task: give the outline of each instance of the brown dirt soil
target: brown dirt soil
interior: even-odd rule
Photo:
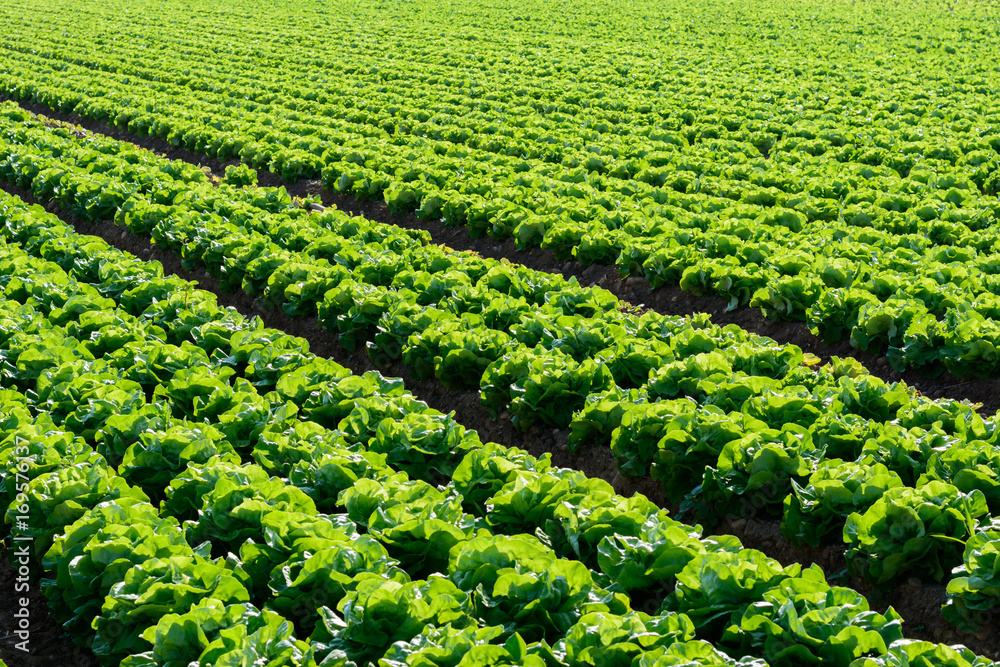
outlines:
[[[989,415],[1000,409],[1000,380],[962,380],[950,376],[929,380],[913,372],[899,373],[888,368],[884,359],[852,349],[846,342],[831,346],[822,344],[802,323],[769,321],[753,308],[724,313],[724,301],[714,297],[700,297],[669,286],[650,291],[644,279],[621,280],[614,267],[562,263],[561,271],[552,253],[538,248],[517,252],[511,239],[503,242],[488,238],[472,239],[465,228],[448,228],[439,223],[391,213],[383,202],[363,202],[325,190],[317,179],[284,185],[292,196],[319,195],[325,204],[372,219],[405,227],[429,230],[436,242],[455,249],[475,251],[486,257],[505,258],[539,270],[558,271],[567,277],[576,276],[582,285],[600,285],[625,301],[666,314],[686,315],[707,311],[719,325],[731,323],[782,342],[792,343],[826,360],[831,356],[854,356],[874,374],[890,382],[901,379],[931,397],[966,398],[984,405],[979,411]],[[940,616],[945,587],[912,579],[890,591],[878,591],[862,579],[847,575],[843,545],[803,550],[783,540],[777,519],[755,519],[745,522],[724,520],[709,533],[737,535],[747,547],[757,549],[782,563],[819,564],[835,583],[853,588],[868,597],[874,608],[883,611],[891,605],[906,620],[905,633],[908,638],[962,644],[991,659],[1000,659],[1000,634],[962,635]],[[522,448],[534,455],[551,454],[555,465],[577,469],[611,483],[617,492],[627,497],[640,492],[662,507],[674,511],[659,483],[649,478],[631,479],[620,476],[609,448],[588,446],[571,453],[567,446],[568,432],[534,427],[525,432],[518,431],[504,414],[494,421],[479,401],[478,392],[449,390],[433,380],[417,381],[399,361],[377,369],[387,376],[403,377],[407,389],[434,409],[455,413],[458,422],[478,431],[483,440]],[[267,325],[307,339],[314,354],[334,359],[357,374],[377,368],[364,352],[348,352],[312,318],[293,319],[280,310],[264,308],[243,293],[222,293],[217,280],[203,271],[184,271],[177,255],[106,221],[95,225],[72,220],[52,204],[46,208],[74,226],[79,233],[98,235],[114,246],[148,260],[161,261],[166,272],[198,283],[199,288],[216,293],[220,305],[232,306],[248,317],[257,316]],[[140,145],[172,159],[181,159],[205,167],[219,176],[229,164],[150,138],[141,139],[128,132],[70,114],[60,114],[39,105],[21,105],[30,111],[81,125],[87,129]],[[647,607],[655,612],[665,591],[652,591],[633,600],[637,609]],[[30,202],[36,202],[29,192],[0,183],[1,188]],[[259,171],[260,185],[282,185],[278,176]]]

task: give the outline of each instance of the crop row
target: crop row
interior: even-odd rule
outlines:
[[[857,348],[885,352],[893,365],[987,375],[1000,371],[1000,279],[993,230],[998,213],[996,172],[1000,147],[995,110],[979,99],[992,85],[974,61],[952,58],[966,74],[916,85],[884,61],[886,84],[865,75],[860,86],[821,66],[812,75],[791,67],[807,90],[779,78],[769,99],[753,100],[743,79],[762,87],[775,73],[677,74],[665,87],[636,54],[617,67],[572,65],[574,47],[511,59],[501,38],[476,42],[472,59],[456,56],[470,48],[453,33],[434,40],[425,24],[395,41],[398,48],[359,54],[358,31],[347,30],[318,42],[308,34],[297,48],[263,27],[246,30],[245,21],[177,21],[157,16],[122,47],[94,31],[64,31],[65,21],[55,16],[9,33],[1,86],[14,96],[118,125],[224,159],[235,157],[293,178],[322,176],[328,187],[364,198],[383,197],[391,209],[468,225],[474,233],[516,238],[522,246],[538,244],[585,262],[617,262],[622,272],[728,298],[731,306],[756,305],[770,316],[807,320],[815,333],[831,341],[848,337]],[[65,12],[90,11],[98,23],[116,10],[75,1]],[[907,92],[909,100],[886,103],[884,84]],[[344,22],[370,18],[353,6]],[[343,52],[351,53],[350,65],[332,61]],[[279,69],[270,58],[277,48],[284,55]],[[939,103],[922,91],[937,84]],[[288,63],[288,48],[303,55]],[[376,31],[366,42],[387,38]],[[895,41],[913,33],[894,31]],[[237,31],[244,39],[224,41]]]
[[[700,538],[700,528],[676,523],[642,497],[617,497],[607,484],[478,438],[375,373],[359,377],[308,353],[305,343],[214,305],[213,297],[91,237],[77,235],[47,213],[3,197],[4,230],[25,240],[2,247],[3,284],[3,488],[14,538],[27,538],[48,574],[42,585],[57,616],[107,664],[147,667],[170,664],[229,665],[276,661],[289,665],[466,664],[584,665],[606,660],[645,667],[681,665],[793,665],[804,659],[862,667],[904,664],[919,657],[934,665],[993,665],[967,651],[903,640],[896,613],[876,614],[856,592],[828,585],[819,568],[783,567],[729,538]],[[631,610],[627,593],[657,585],[673,590],[655,615]],[[712,638],[739,661],[694,637]]]
[[[207,184],[203,173],[102,138],[77,139],[68,128],[42,129],[28,121],[0,133],[1,142],[17,135],[32,151],[0,143],[0,173],[88,218],[98,220],[115,212],[124,225],[178,250],[187,259],[294,315],[318,312],[320,321],[351,347],[366,341],[374,360],[388,359],[391,346],[416,375],[436,374],[447,387],[478,382],[484,402],[496,411],[507,409],[521,427],[537,422],[571,429],[571,445],[610,445],[624,476],[653,475],[685,510],[733,517],[783,513],[786,537],[812,545],[845,539],[851,569],[885,586],[907,575],[943,582],[965,558],[969,576],[953,579],[948,618],[967,631],[977,629],[993,604],[987,554],[998,539],[992,517],[1000,513],[996,419],[983,420],[969,404],[925,399],[900,384],[887,385],[848,360],[813,369],[795,346],[781,346],[733,327],[715,328],[704,321],[630,314],[609,295],[532,271],[424,245],[403,231],[330,211],[316,216],[275,204],[282,191]]]

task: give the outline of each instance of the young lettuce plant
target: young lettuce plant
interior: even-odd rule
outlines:
[[[855,512],[848,517],[844,529],[844,539],[849,545],[847,556],[849,570],[881,586],[888,586],[903,576],[917,576],[939,582],[957,565],[961,563],[966,540],[976,533],[977,522],[989,511],[982,491],[975,490],[968,495],[948,483],[933,481],[918,489],[899,487],[890,489],[863,514]]]
[[[880,463],[873,464],[869,461],[856,462],[845,462],[839,459],[828,459],[818,463],[816,469],[804,485],[795,480],[791,480],[793,493],[785,497],[782,533],[790,542],[817,547],[840,535],[847,517],[852,513],[866,510],[889,489],[903,486],[900,477]]]
[[[962,564],[953,570],[954,577],[947,584],[947,600],[942,610],[945,619],[964,632],[980,632],[996,614],[996,608],[1000,606],[1000,531],[992,529],[976,533],[967,541]]]

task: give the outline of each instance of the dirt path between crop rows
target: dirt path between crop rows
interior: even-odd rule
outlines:
[[[484,257],[507,260],[538,270],[562,274],[565,278],[575,277],[584,286],[596,285],[608,290],[621,300],[669,315],[689,315],[705,311],[719,325],[734,324],[748,331],[769,337],[780,343],[794,344],[826,361],[832,356],[853,357],[863,364],[869,372],[888,382],[901,380],[931,398],[965,399],[981,405],[979,412],[984,416],[991,416],[1000,410],[1000,378],[959,378],[947,372],[935,378],[927,378],[918,370],[894,371],[884,357],[852,348],[847,340],[828,345],[811,333],[804,322],[770,321],[758,309],[746,307],[725,313],[726,301],[720,297],[696,295],[682,290],[676,285],[650,289],[647,279],[635,277],[622,280],[616,266],[596,265],[586,266],[576,261],[559,261],[552,252],[537,247],[521,251],[517,250],[513,239],[501,241],[487,237],[473,239],[467,227],[447,227],[437,220],[421,220],[412,214],[402,215],[392,213],[383,201],[364,201],[327,190],[319,180],[300,180],[292,184],[284,183],[278,175],[257,169],[259,184],[269,186],[284,185],[292,196],[318,195],[324,204],[374,220],[412,229],[423,229],[431,233],[434,242],[454,249],[475,251]],[[240,164],[239,160],[220,161],[205,154],[174,146],[159,138],[147,137],[75,114],[56,111],[44,105],[12,100],[30,112],[79,125],[87,130],[137,145],[171,159],[177,159],[208,168],[214,175],[222,177],[226,166]],[[0,94],[0,100],[11,100],[6,95]]]
[[[554,465],[576,469],[612,484],[617,492],[625,496],[642,493],[658,505],[674,513],[677,508],[668,501],[660,483],[650,478],[630,479],[620,476],[609,447],[586,446],[574,453],[566,446],[568,431],[533,427],[527,432],[516,431],[509,418],[492,419],[480,402],[477,391],[448,390],[434,380],[417,381],[400,361],[377,369],[365,353],[353,353],[340,346],[335,336],[320,327],[315,317],[291,318],[279,309],[265,308],[242,292],[222,292],[216,279],[203,271],[186,271],[175,253],[108,221],[94,225],[76,220],[62,212],[57,203],[45,207],[74,227],[79,233],[99,236],[112,245],[147,260],[160,261],[166,272],[196,282],[199,288],[216,294],[220,305],[233,307],[247,317],[257,316],[268,326],[305,338],[314,354],[332,359],[358,374],[371,370],[404,379],[405,385],[418,399],[443,412],[455,412],[456,419],[466,427],[477,430],[483,440],[521,448],[536,456],[551,454]],[[912,579],[888,592],[875,590],[867,581],[846,574],[845,545],[835,545],[823,548],[796,548],[782,537],[778,519],[759,518],[750,520],[724,521],[707,533],[736,535],[749,548],[757,549],[784,564],[820,565],[833,583],[854,589],[865,595],[875,609],[884,612],[890,605],[905,618],[905,633],[908,638],[950,643],[962,643],[978,653],[994,659],[1000,658],[1000,635],[984,633],[974,636],[961,634],[941,617],[940,608],[945,599],[945,587]],[[0,181],[0,188],[32,203],[39,203],[27,192]],[[666,590],[650,594],[650,602],[659,602]]]

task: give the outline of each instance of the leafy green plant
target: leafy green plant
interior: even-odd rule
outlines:
[[[907,665],[920,664],[936,667],[988,667],[994,663],[984,657],[975,655],[972,651],[960,645],[954,647],[942,644],[936,644],[926,641],[898,640],[891,645],[886,655],[859,659],[853,663],[852,667],[903,667]]]
[[[67,528],[55,540],[42,559],[42,566],[55,575],[42,581],[42,588],[56,616],[70,632],[79,633],[89,630],[92,621],[100,612],[103,598],[132,566],[150,559],[189,555],[190,549],[176,520],[170,517],[161,518],[152,506],[133,497],[124,497],[100,503]]]
[[[890,607],[884,615],[870,610],[867,601],[855,591],[841,587],[830,587],[819,570],[806,570],[801,577],[786,579],[765,593],[761,601],[747,608],[726,630],[722,640],[725,645],[740,646],[740,652],[762,655],[769,665],[778,666],[784,665],[827,664],[848,667],[856,659],[869,655],[884,656],[888,646],[902,638],[902,618]]]
[[[698,498],[703,499],[719,510],[739,516],[752,515],[757,510],[778,514],[795,478],[804,479],[813,469],[812,461],[819,453],[813,447],[807,430],[791,422],[780,430],[767,429],[751,433],[738,440],[731,440],[723,448],[716,467],[707,468]]]
[[[121,581],[112,586],[93,625],[96,634],[92,648],[103,664],[116,664],[129,654],[141,652],[149,643],[140,635],[166,613],[186,613],[195,604],[207,598],[217,599],[225,604],[236,604],[249,601],[249,594],[233,573],[216,563],[201,556],[182,555],[151,559],[133,566],[124,575]]]
[[[224,183],[236,187],[256,186],[258,181],[257,175],[256,171],[242,164],[240,165],[230,165],[226,167],[222,181]]]
[[[986,625],[994,609],[1000,605],[1000,532],[991,528],[971,536],[966,543],[962,565],[957,566],[952,573],[956,576],[949,580],[947,587],[947,600],[942,610],[945,619],[964,632],[980,632]]]
[[[447,579],[440,576],[434,576],[429,579],[404,583],[374,579],[364,581],[338,604],[337,608],[341,615],[325,607],[320,607],[321,623],[309,638],[318,656],[326,659],[332,652],[341,651],[351,660],[358,663],[375,660],[384,655],[396,642],[407,642],[434,627],[451,627],[453,631],[477,626],[468,596]]]
[[[784,580],[802,576],[802,567],[796,564],[785,567],[756,550],[742,549],[737,551],[717,551],[696,555],[677,575],[676,589],[664,601],[664,609],[684,613],[692,619],[698,632],[705,637],[718,638],[733,619],[738,619],[751,604],[761,599],[763,594]]]
[[[623,615],[595,612],[584,615],[552,649],[553,656],[562,665],[632,665],[634,660],[658,648],[692,640],[695,634],[694,624],[683,614],[666,613],[652,617],[641,612],[629,612]]]
[[[851,513],[866,510],[890,489],[903,486],[902,479],[883,464],[873,464],[863,460],[859,463],[845,462],[839,459],[827,459],[819,462],[805,484],[791,479],[793,493],[785,496],[782,534],[792,542],[817,547],[830,541],[834,535],[838,542],[843,530],[843,524]]]
[[[892,581],[903,575],[921,576],[939,583],[953,567],[960,563],[966,540],[975,534],[978,522],[989,510],[982,492],[975,490],[967,494],[944,482],[932,481],[917,489],[898,487],[889,489],[866,512],[849,514],[844,529],[844,538],[849,546],[847,554],[849,569],[881,586],[890,585]]]

